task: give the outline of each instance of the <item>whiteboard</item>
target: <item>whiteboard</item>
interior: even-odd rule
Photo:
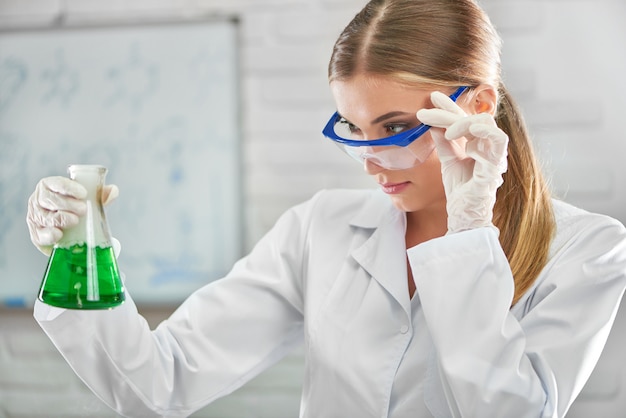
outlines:
[[[65,175],[68,164],[101,164],[109,169],[107,182],[117,184],[121,196],[106,209],[109,228],[123,246],[118,262],[128,290],[138,303],[152,304],[177,303],[197,288],[224,275],[242,254],[240,146],[238,124],[238,77],[236,21],[215,19],[208,21],[125,26],[70,28],[0,33],[0,301],[6,305],[32,305],[48,260],[30,244],[25,219],[28,198],[40,178],[53,175]]]

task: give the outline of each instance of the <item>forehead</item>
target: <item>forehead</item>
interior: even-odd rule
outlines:
[[[430,90],[408,85],[389,77],[370,75],[357,75],[345,80],[333,80],[330,84],[331,92],[334,98],[338,112],[348,119],[364,117],[371,118],[390,111],[414,112],[427,106],[430,102]]]

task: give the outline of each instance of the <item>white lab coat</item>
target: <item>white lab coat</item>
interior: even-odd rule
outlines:
[[[226,278],[207,285],[191,295],[171,317],[151,332],[131,299],[112,311],[67,311],[36,303],[35,317],[74,370],[97,395],[118,412],[129,417],[185,417],[215,399],[228,394],[284,356],[297,344],[304,343],[306,362],[300,417],[491,417],[563,417],[584,384],[601,354],[626,285],[626,230],[618,221],[555,201],[558,229],[549,260],[532,289],[510,310],[514,281],[494,228],[482,228],[441,237],[405,250],[405,214],[396,210],[380,191],[322,191],[309,201],[286,212],[249,255],[238,262]],[[410,301],[407,287],[407,253],[418,291]]]

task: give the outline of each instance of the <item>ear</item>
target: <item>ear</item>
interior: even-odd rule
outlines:
[[[495,116],[497,105],[497,92],[493,86],[482,84],[475,88],[471,94],[471,102],[467,104],[472,114],[487,113]]]

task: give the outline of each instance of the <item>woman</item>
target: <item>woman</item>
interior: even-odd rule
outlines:
[[[35,317],[76,372],[108,405],[127,416],[185,416],[235,389],[283,357],[296,344],[305,343],[306,365],[300,417],[563,417],[591,373],[606,340],[626,285],[626,231],[619,222],[550,199],[521,117],[500,79],[500,40],[485,14],[472,0],[371,0],[346,28],[335,45],[329,67],[330,86],[338,108],[323,133],[360,162],[381,186],[379,191],[337,190],[320,192],[309,201],[287,211],[248,256],[239,261],[225,278],[210,284],[192,294],[171,317],[151,332],[130,298],[119,308],[101,312],[67,311],[36,303]],[[83,210],[81,187],[63,178],[42,179],[30,199],[28,221],[32,241],[45,253]]]

